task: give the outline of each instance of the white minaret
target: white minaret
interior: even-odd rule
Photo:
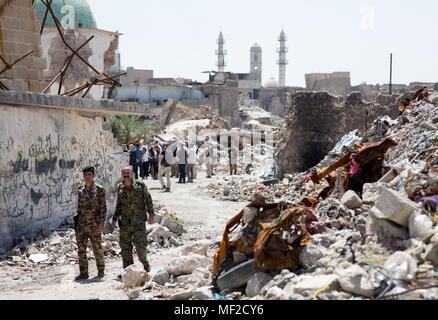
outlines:
[[[288,61],[286,58],[286,53],[288,52],[288,48],[286,47],[286,43],[287,39],[285,34],[283,30],[282,30],[280,35],[278,39],[280,43],[280,46],[277,51],[279,54],[279,61],[278,59],[277,63],[279,66],[279,86],[281,87],[285,87],[286,85],[286,66],[288,65]]]
[[[218,50],[216,50],[216,54],[218,57],[217,65],[219,74],[220,73],[223,73],[225,70],[225,65],[226,67],[225,60],[225,56],[227,53],[225,49],[224,51],[224,45],[225,41],[222,32],[220,32],[217,42],[218,46]]]

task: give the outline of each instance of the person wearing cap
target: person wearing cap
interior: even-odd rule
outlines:
[[[122,170],[122,181],[117,187],[117,198],[115,211],[112,220],[112,227],[114,231],[118,222],[120,229],[120,243],[123,269],[134,263],[132,252],[134,243],[139,261],[143,264],[145,271],[150,272],[150,266],[147,257],[147,236],[145,223],[153,224],[155,215],[152,198],[144,182],[140,180],[134,180],[132,167],[127,167]]]
[[[94,183],[95,173],[95,168],[91,166],[83,169],[84,185],[79,188],[78,193],[78,203],[77,212],[74,218],[76,238],[78,250],[78,254],[80,274],[76,277],[76,281],[87,279],[89,278],[88,269],[87,248],[88,240],[90,240],[91,246],[95,257],[98,273],[98,277],[104,277],[105,264],[101,238],[104,230],[104,224],[107,210],[105,192],[104,188]]]

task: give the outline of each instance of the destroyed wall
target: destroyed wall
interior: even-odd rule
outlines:
[[[335,72],[333,73],[314,73],[305,75],[306,85],[306,90],[311,91],[326,91],[334,95],[340,95],[345,96],[351,92],[351,87],[350,72]]]
[[[357,129],[363,132],[370,128],[373,121],[379,116],[387,114],[396,117],[395,112],[389,107],[363,102],[360,93],[352,93],[345,99],[333,96],[325,92],[302,92],[288,95],[288,105],[286,113],[286,125],[283,129],[281,141],[278,146],[278,153],[277,160],[278,174],[281,178],[285,174],[305,171],[319,163],[342,136],[351,131]]]
[[[115,53],[118,48],[119,38],[119,34],[98,29],[91,29],[79,28],[64,31],[66,40],[73,48],[77,48],[93,35],[94,37],[85,47],[79,50],[79,54],[95,68],[100,72],[108,74],[110,69],[115,63]],[[50,28],[46,27],[41,37],[43,55],[47,60],[47,68],[45,71],[45,76],[46,80],[51,80],[57,75],[64,65],[66,60],[71,52],[64,44],[56,28]],[[88,81],[93,77],[99,76],[84,63],[78,59],[73,59],[71,66],[67,69],[66,76],[63,83],[63,90],[68,91],[80,86]],[[99,99],[103,97],[104,91],[104,86],[93,86],[89,94],[92,98]],[[51,89],[51,94],[57,94],[59,82],[57,82]]]
[[[0,54],[5,58],[8,63],[11,63],[33,50],[32,54],[24,59],[0,76],[0,78],[10,89],[18,91],[31,91],[36,92],[42,90],[44,85],[43,80],[43,71],[46,67],[46,62],[42,55],[41,46],[41,39],[39,33],[37,18],[37,14],[33,11],[31,1],[23,0],[0,0]],[[0,61],[0,69],[3,69],[4,63]]]
[[[277,116],[284,116],[286,108],[287,93],[289,92],[289,88],[262,88],[260,92],[260,106],[267,111],[268,111]]]
[[[239,108],[239,89],[236,87],[220,85],[201,85],[201,91],[207,96],[209,100],[209,104],[216,113],[221,117],[228,121],[232,127],[237,127],[240,125]]]
[[[0,255],[15,245],[13,240],[24,235],[37,232],[41,229],[55,228],[67,220],[71,220],[76,209],[77,191],[82,182],[82,168],[88,165],[97,166],[97,182],[107,189],[108,216],[113,213],[115,202],[114,188],[119,178],[120,169],[128,163],[127,155],[123,153],[102,117],[83,117],[71,110],[75,108],[88,114],[109,113],[143,114],[141,105],[65,97],[7,91],[0,91]]]

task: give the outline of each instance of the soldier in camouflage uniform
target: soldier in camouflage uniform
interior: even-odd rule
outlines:
[[[88,167],[83,170],[85,184],[79,188],[78,197],[78,205],[77,214],[74,218],[79,261],[80,275],[75,280],[81,280],[88,279],[88,262],[86,253],[88,241],[90,239],[91,244],[96,261],[98,272],[98,277],[104,277],[105,262],[104,261],[104,254],[101,241],[101,237],[104,230],[104,225],[107,209],[106,205],[105,192],[104,188],[94,183],[94,167]]]
[[[132,253],[134,243],[139,260],[143,265],[145,270],[150,272],[150,266],[147,257],[146,225],[145,224],[148,219],[147,212],[149,213],[149,223],[154,224],[154,210],[151,196],[145,184],[141,181],[137,181],[133,179],[133,172],[132,167],[127,167],[122,170],[122,181],[117,188],[117,200],[115,212],[112,219],[112,226],[115,230],[116,223],[119,222],[120,232],[120,241],[121,253],[123,264],[123,269],[134,263]]]

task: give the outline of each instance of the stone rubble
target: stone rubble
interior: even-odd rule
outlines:
[[[0,257],[0,264],[17,265],[22,267],[29,266],[38,266],[43,268],[55,265],[74,264],[78,263],[77,247],[74,229],[69,226],[65,226],[53,231],[43,230],[38,234],[30,235],[17,240],[18,245],[3,257]],[[181,246],[178,240],[185,232],[183,222],[179,220],[174,212],[158,203],[155,201],[154,206],[156,214],[156,223],[152,225],[147,225],[148,239],[148,252],[154,252],[164,247]],[[107,222],[106,227],[106,231],[102,238],[102,245],[104,252],[106,258],[110,258],[119,257],[120,253],[119,236],[119,229],[112,231],[109,226],[111,222]],[[89,259],[93,260],[94,256],[89,242],[87,253]],[[165,226],[170,226],[170,230]]]
[[[326,225],[311,236],[312,241],[303,248],[299,257],[299,267],[295,270],[254,272],[245,285],[229,289],[228,294],[238,291],[244,294],[239,299],[393,299],[436,299],[438,266],[438,132],[435,126],[420,124],[427,123],[435,124],[429,119],[438,119],[438,107],[424,101],[414,101],[411,108],[395,120],[385,117],[378,118],[361,139],[356,130],[354,137],[343,137],[349,144],[349,148],[362,139],[362,143],[377,142],[389,137],[396,139],[397,145],[389,148],[384,158],[384,175],[379,181],[364,184],[362,193],[349,190],[333,193],[312,208],[319,223]],[[262,176],[245,175],[228,177],[225,181],[209,185],[211,195],[224,200],[239,201],[252,201],[262,196],[269,203],[288,203],[294,205],[300,204],[303,198],[318,194],[328,186],[323,179],[320,184],[305,179],[307,172],[285,176],[285,180],[274,184],[265,185]],[[252,256],[234,251],[231,256],[234,268],[250,260]],[[338,144],[339,152],[333,152],[315,168],[321,168],[334,162],[341,155],[342,145]],[[254,219],[249,211],[243,213],[242,224],[246,225]],[[260,282],[271,278],[259,289]],[[417,290],[405,292],[416,285]],[[384,121],[386,130],[380,130]],[[432,288],[420,289],[431,284]]]

